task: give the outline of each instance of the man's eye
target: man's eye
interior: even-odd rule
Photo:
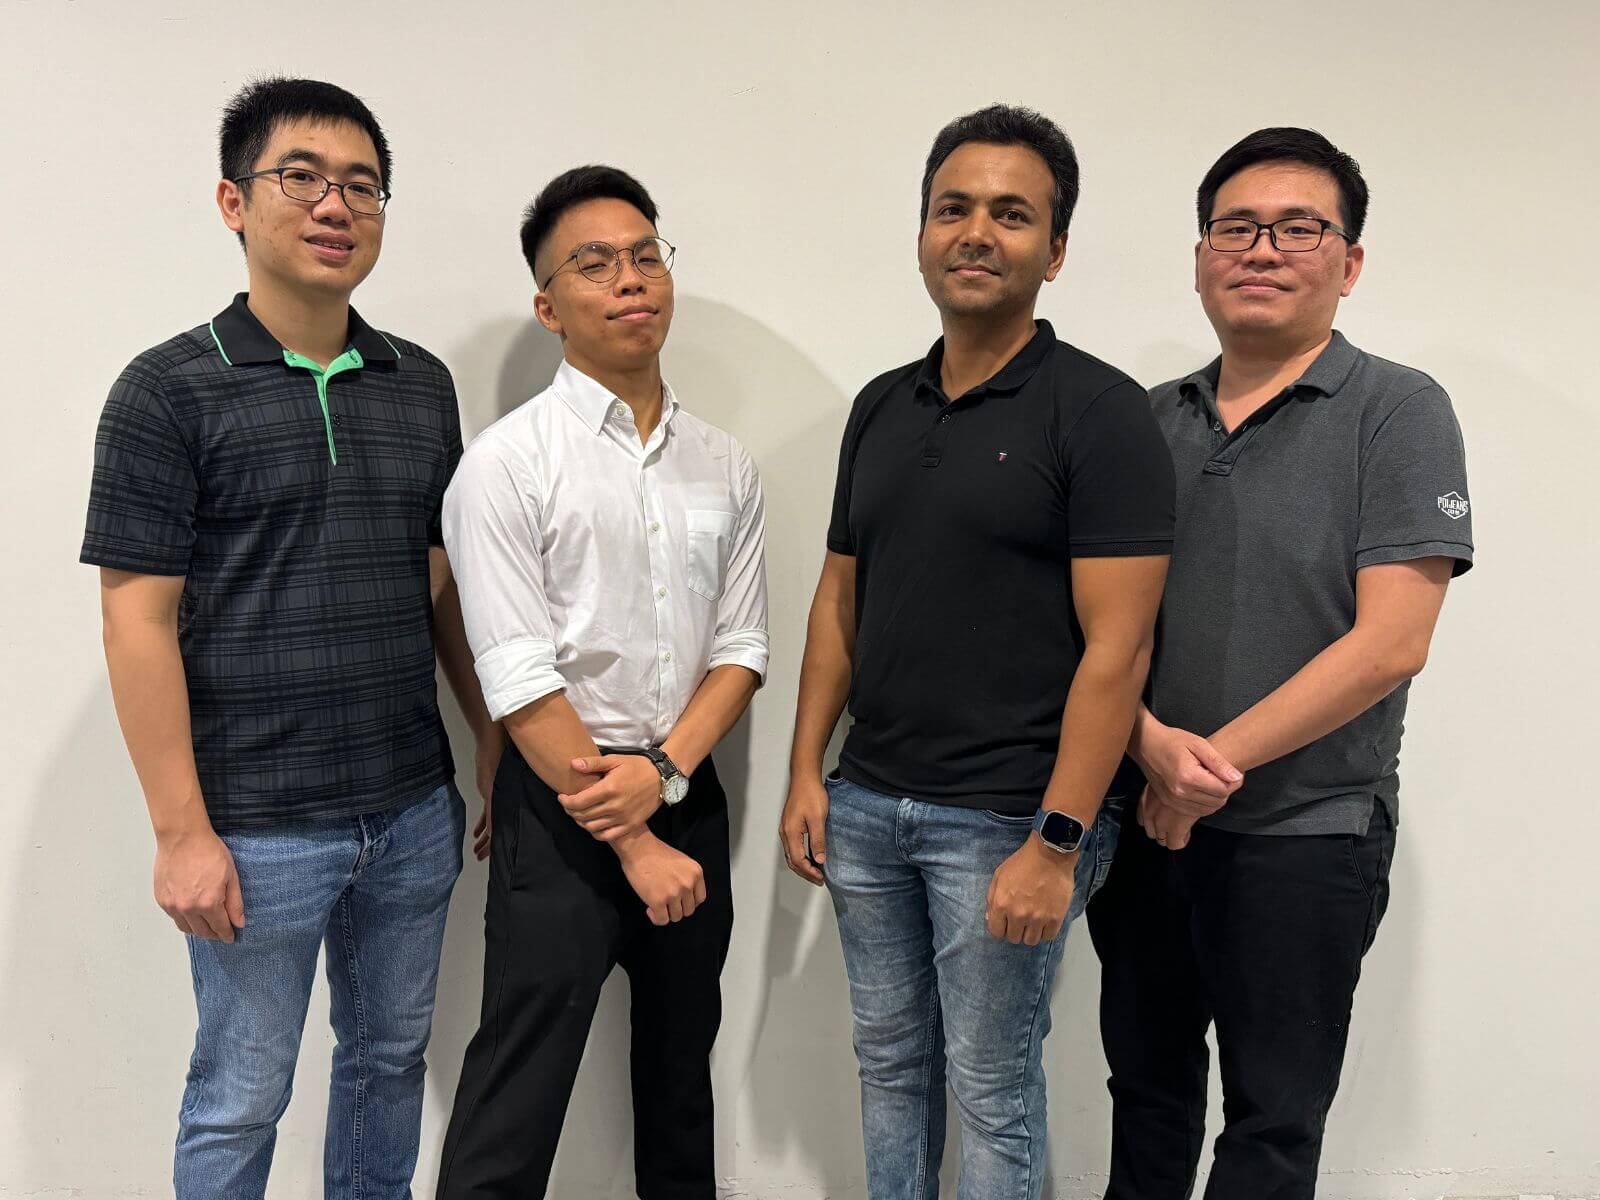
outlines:
[[[962,211],[960,207],[956,205],[945,205],[939,209],[937,215],[941,217],[961,215]]]
[[[317,178],[313,173],[301,170],[292,170],[283,172],[283,176],[289,183],[308,184],[315,182]]]
[[[358,183],[346,185],[346,191],[354,194],[359,198],[375,200],[379,198],[379,189],[374,185]]]

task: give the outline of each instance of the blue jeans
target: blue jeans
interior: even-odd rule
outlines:
[[[179,1122],[173,1179],[178,1200],[254,1200],[264,1195],[280,1117],[287,1107],[320,946],[325,946],[335,1048],[325,1140],[325,1196],[332,1200],[385,1200],[408,1197],[417,1153],[423,1097],[424,1051],[429,1037],[448,900],[462,862],[465,804],[454,786],[399,810],[222,835],[239,872],[246,922],[232,944],[190,937],[189,948],[199,1021]]]
[[[944,1139],[946,1079],[955,1097],[963,1131],[959,1200],[1037,1200],[1044,1182],[1046,1142],[1042,1043],[1050,1025],[1050,991],[1067,933],[1033,948],[993,938],[986,928],[987,895],[993,872],[1031,836],[1031,819],[883,795],[845,780],[829,779],[825,874],[836,911],[852,999],[855,1044],[860,1070],[868,1191],[871,1200],[936,1200]],[[1086,838],[1077,866],[1068,923],[1078,915],[1108,872],[1119,829],[1119,808],[1109,801]]]

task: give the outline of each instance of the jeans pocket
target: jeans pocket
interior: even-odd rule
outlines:
[[[1123,797],[1108,797],[1095,823],[1095,868],[1090,887],[1091,898],[1106,882],[1110,874],[1119,842],[1125,801]]]
[[[1015,828],[1030,828],[1035,818],[1034,814],[1016,815],[1003,813],[987,809],[980,810],[984,817],[1001,826]]]
[[[1352,834],[1344,836],[1351,870],[1364,895],[1369,899],[1374,899],[1387,880],[1394,842],[1394,833],[1389,815],[1381,800],[1376,800],[1366,835],[1360,836]]]
[[[719,599],[723,589],[736,516],[732,513],[714,510],[689,510],[686,515],[687,543],[687,583],[692,591],[711,602]]]

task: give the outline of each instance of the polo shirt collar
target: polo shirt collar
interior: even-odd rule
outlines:
[[[238,293],[229,307],[212,319],[209,328],[215,342],[225,361],[231,365],[240,365],[284,361],[285,349],[266,329],[248,306],[248,293]],[[383,334],[367,324],[353,307],[348,310],[348,345],[358,351],[363,363],[397,363],[400,353]]]
[[[1334,330],[1327,345],[1289,390],[1299,392],[1332,395],[1341,389],[1358,363],[1359,353],[1338,330]],[[1179,391],[1182,396],[1199,395],[1206,400],[1214,400],[1220,375],[1221,360],[1220,355],[1205,367],[1183,378],[1179,383]]]
[[[1032,339],[1020,350],[992,377],[966,393],[966,397],[976,397],[988,394],[1014,392],[1026,384],[1048,354],[1056,341],[1053,328],[1047,320],[1039,319]],[[920,366],[915,380],[915,392],[919,394],[928,389],[942,395],[941,369],[944,350],[944,337],[935,342]]]
[[[591,432],[598,434],[602,431],[613,406],[619,399],[613,392],[563,359],[557,370],[553,384],[558,395]],[[668,428],[679,407],[671,387],[663,381],[663,395],[662,430]]]

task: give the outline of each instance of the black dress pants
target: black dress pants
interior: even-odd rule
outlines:
[[[1206,1200],[1309,1200],[1314,1194],[1326,1118],[1338,1084],[1361,961],[1385,911],[1395,831],[1385,808],[1378,802],[1367,835],[1267,836],[1197,826],[1185,850],[1166,851],[1144,833],[1130,807],[1109,879],[1088,907],[1089,930],[1102,964],[1101,1027],[1113,1104],[1112,1152],[1106,1200],[1182,1200],[1192,1194],[1204,1136],[1209,1056],[1204,1035],[1214,1020],[1224,1098],[1224,1126],[1215,1144]]]
[[[495,782],[490,877],[485,919],[485,974],[480,1027],[468,1046],[443,1151],[438,1200],[544,1197],[564,1117],[602,986],[616,964],[629,973],[632,993],[631,1077],[635,1120],[634,1154],[637,1194],[644,1200],[714,1200],[713,1107],[709,1058],[721,1019],[720,973],[729,944],[733,919],[727,799],[709,759],[694,774],[684,802],[657,810],[648,825],[659,838],[699,862],[704,874],[708,899],[690,917],[666,927],[653,927],[610,847],[588,836],[512,746],[508,746]]]

